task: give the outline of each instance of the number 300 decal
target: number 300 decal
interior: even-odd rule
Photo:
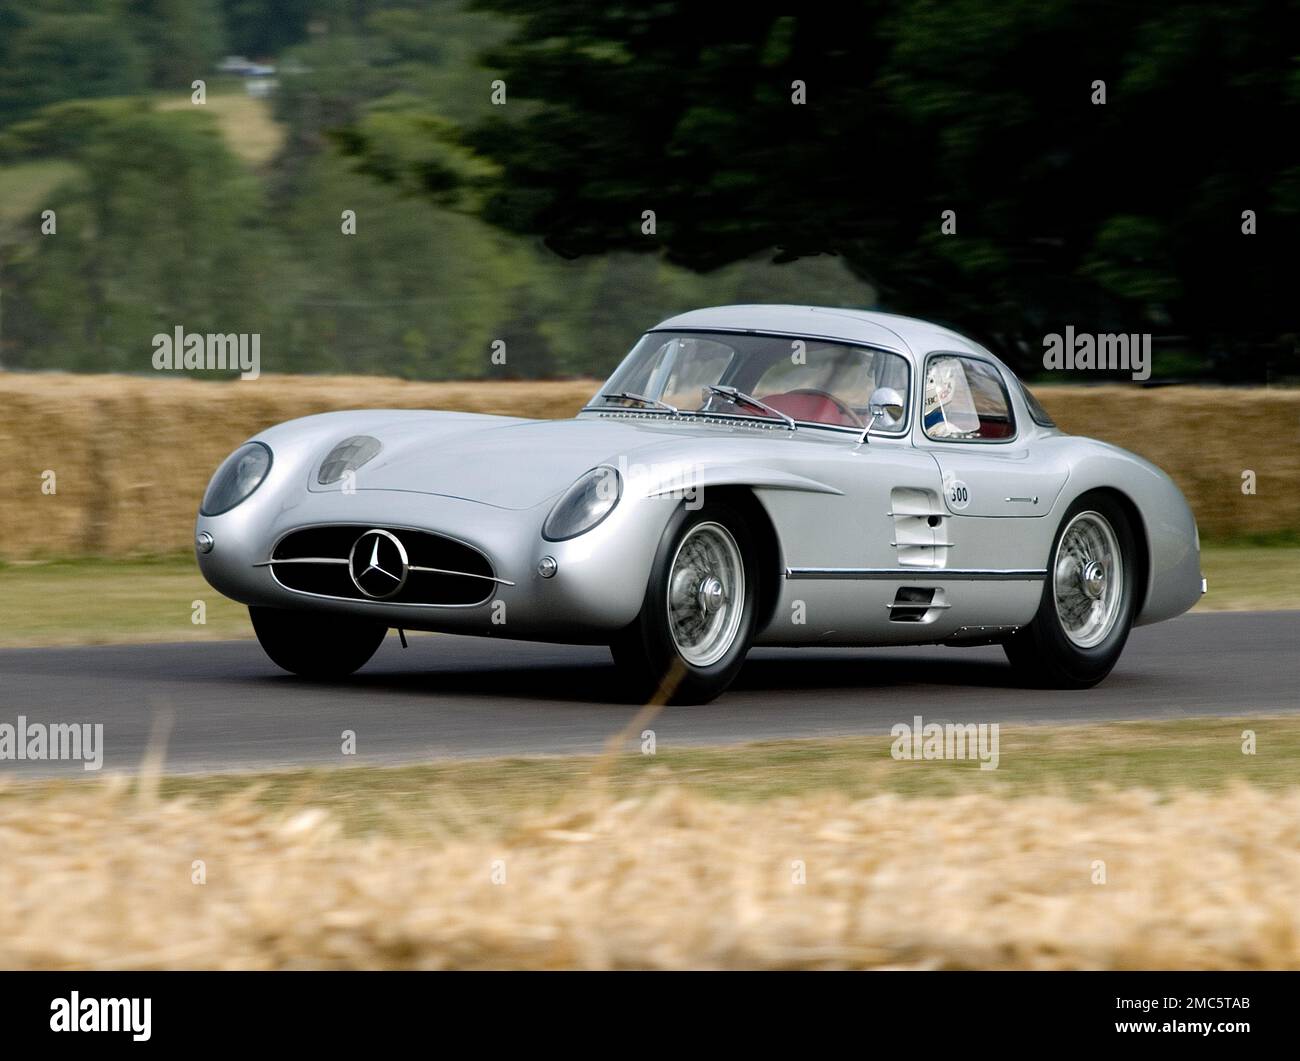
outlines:
[[[957,479],[950,479],[946,485],[947,499],[951,508],[959,510],[964,509],[970,504],[970,492],[964,481]]]

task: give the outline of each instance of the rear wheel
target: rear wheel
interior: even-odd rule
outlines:
[[[610,647],[617,665],[638,698],[667,703],[704,703],[716,697],[731,684],[744,662],[756,622],[756,573],[745,557],[754,555],[752,532],[743,514],[731,505],[713,504],[691,513],[681,508],[669,524],[656,555],[641,610],[636,620],[616,637]]]
[[[317,613],[250,606],[249,611],[253,627],[260,644],[272,661],[285,670],[307,678],[340,678],[352,674],[371,658],[387,633],[387,625],[361,619]]]
[[[1134,535],[1122,507],[1109,495],[1095,492],[1083,495],[1069,508],[1056,535],[1038,612],[1032,622],[1012,636],[1003,647],[1015,669],[1033,684],[1061,688],[1088,688],[1105,679],[1119,658],[1132,625],[1136,596],[1136,554]]]

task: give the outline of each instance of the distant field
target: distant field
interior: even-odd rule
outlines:
[[[85,559],[65,561],[0,564],[0,647],[237,639],[253,637],[246,609],[220,596],[204,582],[189,554],[148,560]],[[1300,606],[1300,547],[1206,547],[1202,566],[1212,589],[1197,607],[1197,611],[1294,609]],[[206,623],[193,623],[194,601],[204,602]]]
[[[0,374],[0,498],[0,560],[86,555],[161,555],[188,551],[196,507],[210,473],[237,444],[263,428],[290,418],[328,410],[365,407],[449,409],[540,417],[571,416],[599,385],[595,380],[422,383],[383,378],[266,376],[251,382],[217,383],[158,376],[90,376],[51,374]],[[1166,470],[1187,494],[1207,540],[1300,533],[1300,412],[1300,390],[1238,390],[1194,387],[1145,390],[1121,386],[1041,388],[1042,400],[1067,431],[1092,434],[1144,455]],[[57,473],[57,495],[42,494],[42,472]],[[1256,474],[1256,493],[1242,493],[1244,471]]]
[[[209,83],[207,102],[201,106],[192,103],[188,90],[157,97],[154,106],[163,111],[201,111],[214,117],[231,151],[250,165],[261,166],[270,161],[283,143],[285,129],[273,119],[268,101],[248,96],[241,82]],[[29,222],[49,203],[50,196],[58,186],[80,172],[74,163],[58,158],[0,165],[0,246],[5,240],[7,227]]]
[[[193,103],[188,92],[158,98],[155,105],[161,110],[204,110],[214,116],[231,151],[249,164],[260,166],[270,161],[283,143],[285,129],[273,119],[269,101],[249,96],[239,82],[231,84],[209,85],[205,104],[201,106]]]
[[[0,165],[0,244],[4,241],[6,227],[24,222],[36,216],[49,200],[49,196],[58,186],[78,173],[78,167],[72,163],[59,160],[47,160]]]

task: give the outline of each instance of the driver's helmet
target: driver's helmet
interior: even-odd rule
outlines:
[[[960,437],[978,432],[980,425],[969,383],[961,359],[954,357],[937,357],[930,360],[926,373],[922,414],[925,433],[932,438]]]

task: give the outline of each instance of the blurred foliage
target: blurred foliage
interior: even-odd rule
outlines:
[[[207,27],[211,5],[182,6],[156,0],[111,7],[94,17],[115,30],[133,53],[130,77],[92,98],[72,83],[8,111],[0,130],[0,179],[50,178],[52,185],[22,196],[18,216],[0,209],[0,363],[11,368],[148,371],[154,334],[174,330],[260,333],[264,371],[383,373],[422,379],[607,374],[631,345],[639,330],[672,313],[707,302],[792,300],[866,306],[873,291],[831,258],[811,259],[794,268],[744,261],[706,278],[649,257],[620,253],[570,263],[529,238],[507,234],[474,217],[473,183],[490,179],[496,168],[454,140],[459,126],[487,116],[490,77],[475,56],[506,38],[508,23],[449,2],[222,3],[226,47],[260,58],[276,50],[278,88],[269,103],[284,132],[270,165],[249,168],[222,139],[213,112],[189,103],[190,79],[205,75],[211,95],[241,87],[214,74],[212,61],[165,43],[186,18]],[[63,19],[63,14],[28,15],[0,0],[0,18],[28,27]],[[57,235],[41,235],[39,213],[56,210]],[[506,365],[491,363],[492,343],[506,342]],[[356,235],[342,234],[343,211],[355,211]],[[370,151],[360,163],[344,153],[363,142]]]
[[[150,84],[161,88],[186,89],[195,78],[205,78],[211,66],[223,53],[225,33],[221,14],[216,0],[122,0],[123,19],[134,31],[135,38],[146,53]]]
[[[186,114],[100,111],[96,121],[86,123],[74,158],[79,172],[49,196],[47,204],[58,216],[58,234],[41,239],[39,253],[24,245],[9,264],[19,294],[6,304],[6,331],[39,335],[45,348],[59,351],[60,357],[32,361],[31,367],[61,367],[82,370],[119,370],[145,367],[139,354],[152,335],[181,323],[190,331],[249,332],[258,330],[273,253],[257,239],[260,217],[257,184],[232,157],[212,123]]]
[[[1300,163],[1295,142],[1300,75],[1291,34],[1300,0],[1104,5],[1076,0],[873,0],[787,16],[758,8],[721,20],[679,2],[636,8],[510,0],[231,0],[0,0],[0,187],[31,174],[52,182],[0,206],[0,366],[146,371],[156,331],[260,332],[265,370],[371,372],[430,378],[596,374],[608,372],[643,327],[684,308],[730,301],[812,302],[913,312],[974,334],[1032,375],[1046,331],[1155,331],[1156,374],[1258,381],[1291,372],[1296,346],[1294,251],[1300,231]],[[228,51],[278,66],[269,105],[283,135],[275,154],[233,150],[209,112],[188,102],[192,79],[207,79],[210,94],[243,90],[215,67]],[[58,235],[40,234],[40,210],[57,210]],[[1259,235],[1241,235],[1241,210],[1257,211]],[[491,105],[492,82],[506,81],[507,105]],[[956,211],[956,235],[940,233],[942,211]],[[507,342],[507,365],[490,362],[494,340]],[[806,82],[807,104],[791,104],[793,81]],[[1107,105],[1091,104],[1096,79],[1106,81]],[[657,232],[642,234],[642,211],[656,211]],[[356,211],[356,235],[342,234],[342,213]]]
[[[342,3],[322,3],[318,0],[221,0],[220,6],[223,15],[227,42],[230,51],[248,57],[268,57],[277,55],[287,48],[303,41],[308,33],[308,24],[314,14],[336,14],[346,8]]]
[[[147,81],[147,54],[121,23],[105,13],[51,13],[33,17],[22,16],[20,6],[10,0],[0,12],[0,25],[6,27],[0,37],[0,122],[27,116],[47,104],[80,97],[91,98],[128,94],[142,89]]]
[[[1040,362],[1045,331],[1155,332],[1192,354],[1198,373],[1256,381],[1294,361],[1300,160],[1300,74],[1294,29],[1300,22],[1297,0],[1188,0],[1177,5],[1061,0],[867,0],[780,16],[751,6],[742,17],[715,18],[682,1],[631,10],[564,0],[478,0],[476,8],[511,18],[515,32],[486,56],[508,86],[509,103],[456,135],[495,165],[490,177],[472,176],[483,217],[506,230],[540,237],[564,256],[639,250],[705,272],[765,251],[781,262],[813,253],[837,253],[878,289],[889,308],[949,322],[1031,369]],[[349,149],[366,160],[378,152],[363,128]],[[642,210],[657,211],[658,233],[647,238],[638,227]],[[441,199],[460,176],[451,168],[434,184]],[[1243,210],[1257,212],[1258,235],[1242,235]],[[956,212],[956,235],[940,234],[944,210]],[[794,82],[806,85],[806,105],[791,103]],[[1093,103],[1097,81],[1105,82],[1105,105]]]

